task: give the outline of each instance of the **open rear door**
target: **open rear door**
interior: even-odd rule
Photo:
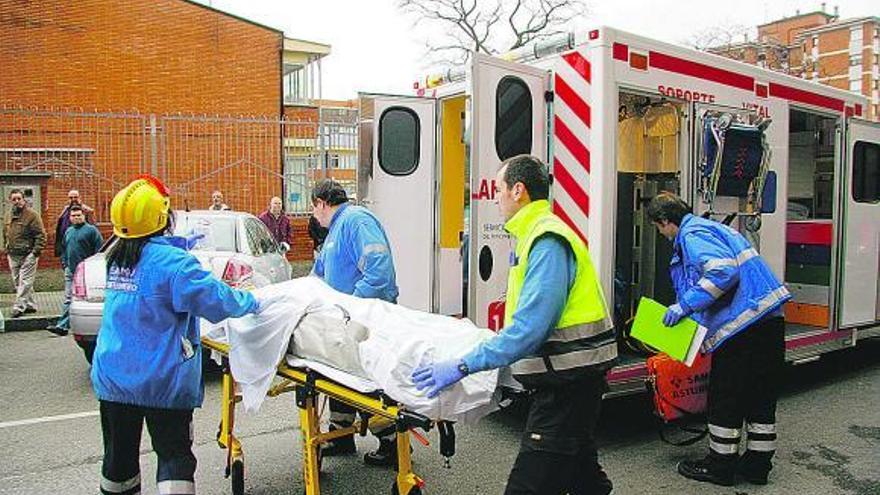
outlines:
[[[880,320],[880,288],[877,283],[880,276],[880,125],[863,121],[850,120],[847,128],[846,169],[845,189],[842,193],[843,214],[842,233],[842,271],[839,301],[840,313],[839,328],[869,324]]]
[[[547,139],[545,94],[547,90],[548,73],[544,70],[506,61],[480,54],[473,54],[471,75],[472,135],[470,154],[471,160],[470,188],[471,202],[469,237],[469,284],[468,315],[477,325],[498,330],[503,326],[504,302],[510,258],[514,246],[513,241],[503,228],[504,221],[495,202],[496,185],[495,177],[503,160],[519,154],[531,154],[547,160]]]
[[[397,302],[409,308],[425,311],[432,310],[432,285],[434,264],[435,152],[435,99],[381,95],[361,95],[361,107],[365,114],[360,128],[362,142],[371,144],[370,159],[359,162],[359,191],[361,203],[372,211],[382,223],[388,236],[392,249],[400,295]]]

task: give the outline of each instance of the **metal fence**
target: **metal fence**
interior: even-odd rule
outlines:
[[[254,117],[223,117],[45,110],[16,107],[0,107],[0,188],[23,188],[28,199],[39,204],[42,212],[61,212],[70,188],[79,190],[84,203],[94,208],[98,222],[109,221],[109,205],[115,192],[138,174],[150,173],[164,181],[172,191],[172,206],[178,209],[203,209],[210,205],[212,191],[221,190],[226,203],[233,209],[258,213],[266,209],[271,196],[282,197],[287,213],[304,214],[310,212],[309,192],[315,181],[325,177],[337,178],[354,195],[356,186],[357,120],[349,109],[320,109],[312,121]]]

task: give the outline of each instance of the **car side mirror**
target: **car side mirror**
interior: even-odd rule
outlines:
[[[290,251],[291,247],[287,242],[281,242],[279,245],[280,249],[282,253],[286,253]]]

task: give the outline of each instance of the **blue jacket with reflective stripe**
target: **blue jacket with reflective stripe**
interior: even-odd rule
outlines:
[[[347,204],[342,204],[331,219],[328,233],[313,269],[313,273],[321,278],[337,291],[363,298],[376,298],[391,302],[397,302],[398,290],[391,248],[385,232],[377,218],[365,208]]]
[[[711,352],[717,348],[727,339],[748,327],[763,316],[779,312],[781,305],[792,297],[766,263],[739,232],[726,225],[689,214],[683,219],[674,242],[673,254],[670,266],[671,277],[680,306],[693,313],[692,317],[709,330],[703,345],[703,351]]]
[[[173,409],[190,409],[201,406],[203,398],[202,362],[198,317],[214,322],[254,312],[258,305],[254,297],[249,293],[232,289],[205,270],[194,256],[174,245],[175,238],[154,237],[145,245],[138,263],[132,271],[111,266],[108,271],[103,315],[90,374],[97,399],[146,407]]]

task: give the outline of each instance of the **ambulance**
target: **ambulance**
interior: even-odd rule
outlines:
[[[623,333],[643,295],[671,305],[675,298],[667,270],[672,248],[646,217],[646,202],[660,190],[677,192],[700,214],[726,222],[746,235],[794,295],[785,308],[787,360],[797,363],[815,360],[827,352],[856,345],[859,340],[880,335],[880,126],[867,120],[868,101],[862,96],[713,55],[605,27],[579,34],[569,34],[499,58],[473,53],[469,65],[418,82],[413,95],[360,94],[358,196],[385,224],[396,262],[401,304],[420,310],[468,317],[478,325],[498,330],[502,327],[507,274],[514,244],[495,205],[496,174],[504,159],[527,152],[549,162],[553,178],[551,200],[554,211],[586,241],[619,332]],[[612,395],[644,389],[645,355],[620,338],[620,362],[609,374]]]

